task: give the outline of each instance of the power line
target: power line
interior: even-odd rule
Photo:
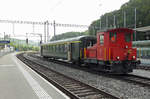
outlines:
[[[66,24],[51,22],[47,21],[41,22],[30,21],[26,21],[12,20],[1,20],[0,18],[0,23],[11,23],[12,25],[13,30],[12,28],[13,32],[12,30],[14,37],[16,37],[14,31],[15,33],[15,24],[31,24],[33,29],[32,33],[33,32],[34,34],[35,30],[35,25],[43,25],[44,27],[44,42],[49,41],[49,26],[53,26],[54,28],[59,27],[66,27],[81,28],[87,28],[90,26],[88,25],[71,24]],[[53,30],[55,31],[55,29]],[[53,33],[55,34],[57,33]]]
[[[26,24],[39,25],[43,25],[46,23],[44,22],[40,22],[30,21],[26,21],[12,20],[0,20],[0,23],[7,23],[20,24]],[[90,25],[86,25],[72,24],[67,24],[57,23],[53,24],[55,23],[49,23],[48,21],[47,25],[54,26],[54,25],[60,27],[71,27],[84,28],[88,28],[89,26]]]

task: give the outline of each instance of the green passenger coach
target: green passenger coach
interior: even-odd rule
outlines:
[[[76,37],[62,40],[54,41],[52,41],[48,43],[41,44],[41,56],[45,57],[46,58],[62,59],[65,60],[72,62],[78,62],[76,63],[82,62],[82,60],[84,57],[84,48],[88,48],[86,47],[91,46],[96,43],[96,37],[90,36],[78,36],[80,37]]]

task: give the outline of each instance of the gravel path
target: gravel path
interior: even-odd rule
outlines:
[[[36,59],[34,59],[34,60],[42,63],[46,65],[51,69],[61,73],[65,75],[67,75],[72,78],[76,78],[75,79],[85,83],[93,86],[99,89],[101,89],[112,94],[116,96],[121,97],[124,99],[150,99],[150,89],[146,87],[144,87],[130,83],[129,83],[122,81],[114,79],[101,76],[94,74],[89,73],[84,71],[72,68],[71,68],[57,64],[49,62],[43,62]]]

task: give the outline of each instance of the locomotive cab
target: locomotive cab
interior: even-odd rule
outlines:
[[[127,29],[123,29],[123,28],[121,29],[117,29],[109,30],[105,32],[101,32],[97,34],[97,58],[98,60],[111,61],[116,61],[120,60],[118,61],[127,60],[132,60],[132,59],[136,60],[136,49],[132,47],[133,30]]]
[[[116,30],[111,30],[106,33],[107,37],[108,35],[109,37],[108,36],[109,40],[107,38],[107,40],[109,44],[108,43],[109,48],[110,52],[109,50],[109,60],[116,61],[132,60],[136,60],[136,49],[134,48],[132,48],[133,31],[134,30],[126,29],[114,29]]]

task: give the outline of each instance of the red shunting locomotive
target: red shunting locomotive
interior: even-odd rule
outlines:
[[[89,64],[93,63],[94,64],[96,63],[100,69],[100,70],[107,71],[112,73],[116,73],[121,74],[132,72],[133,70],[140,61],[137,61],[137,49],[132,47],[133,33],[134,31],[130,29],[124,28],[117,28],[119,29],[114,29],[108,30],[105,32],[101,32],[97,33],[97,42],[95,45],[91,46],[88,47],[84,49],[84,62]]]

